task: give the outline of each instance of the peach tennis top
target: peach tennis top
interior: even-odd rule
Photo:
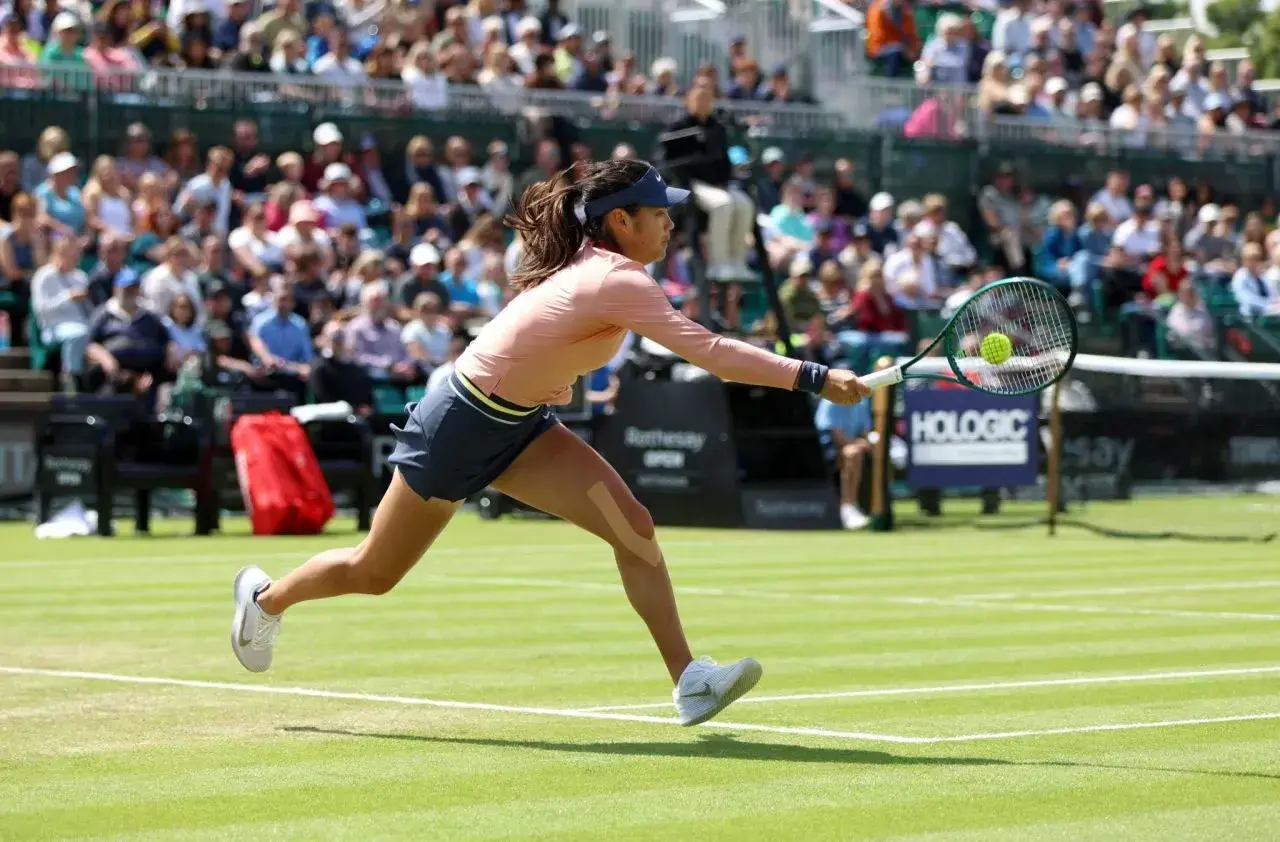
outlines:
[[[614,357],[629,330],[652,340],[724,380],[787,389],[796,387],[802,363],[711,332],[674,310],[664,293],[642,265],[624,256],[587,244],[572,262],[540,284],[517,295],[481,332],[455,363],[455,369],[485,393],[523,406],[568,404],[573,384],[582,375],[602,367]]]

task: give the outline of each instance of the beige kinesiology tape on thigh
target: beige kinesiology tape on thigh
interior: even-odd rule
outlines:
[[[638,533],[628,520],[605,483],[601,480],[587,491],[588,498],[600,511],[610,529],[625,549],[653,566],[657,566],[664,560],[655,535],[646,538]]]

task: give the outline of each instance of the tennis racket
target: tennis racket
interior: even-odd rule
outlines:
[[[874,390],[910,379],[950,382],[992,395],[1013,396],[1037,393],[1058,381],[1070,368],[1078,350],[1078,327],[1071,307],[1065,298],[1050,285],[1036,279],[1020,277],[990,283],[973,292],[929,346],[908,362],[866,375],[860,379]],[[937,373],[939,365],[925,366],[914,373],[911,369],[927,357],[944,356],[950,373]]]

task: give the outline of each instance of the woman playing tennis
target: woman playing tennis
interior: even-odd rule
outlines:
[[[750,657],[725,666],[693,655],[683,630],[669,576],[650,515],[606,460],[555,419],[550,407],[569,402],[572,382],[613,358],[628,330],[649,338],[725,380],[816,393],[838,404],[855,404],[870,391],[854,374],[784,357],[712,333],[676,312],[643,266],[663,259],[673,225],[667,209],[686,200],[689,192],[667,186],[656,170],[639,160],[592,163],[575,183],[564,174],[528,188],[514,217],[508,220],[525,241],[522,263],[510,281],[518,293],[457,360],[451,377],[410,407],[390,460],[395,472],[368,534],[358,547],[326,550],[275,582],[257,566],[244,567],[235,578],[232,648],[243,666],[258,673],[269,668],[283,613],[297,603],[347,594],[386,594],[416,565],[466,498],[488,487],[591,532],[611,545],[628,599],[650,631],[675,687],[673,696],[681,724],[701,724],[752,688],[760,678],[761,666]]]

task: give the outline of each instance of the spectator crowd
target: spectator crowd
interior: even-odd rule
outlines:
[[[522,0],[471,0],[467,3],[419,3],[414,0],[281,0],[269,5],[246,0],[176,0],[167,4],[138,0],[108,0],[104,2],[13,0],[0,15],[0,81],[10,88],[35,88],[47,83],[41,71],[85,69],[105,88],[126,84],[126,77],[152,67],[211,72],[221,70],[278,77],[282,84],[298,85],[309,80],[370,92],[370,83],[382,83],[378,91],[399,90],[417,110],[440,110],[450,104],[450,85],[479,85],[492,94],[519,94],[520,89],[565,90],[604,94],[678,96],[680,68],[675,60],[662,56],[643,68],[633,52],[615,51],[608,31],[586,32],[550,0],[535,11]],[[713,63],[696,70],[714,75],[719,93],[731,99],[783,102],[808,99],[791,87],[786,66],[762,68],[752,57],[745,36],[732,38],[728,75]]]
[[[925,7],[905,0],[875,0],[867,10],[869,54],[887,75],[913,77],[919,84],[977,85],[976,101],[964,96],[928,98],[907,120],[905,128],[909,136],[954,136],[973,130],[963,122],[970,104],[982,115],[1028,118],[1034,127],[1057,129],[1066,139],[1098,142],[1087,133],[1110,128],[1126,146],[1150,146],[1154,135],[1168,145],[1185,145],[1189,151],[1216,135],[1238,135],[1250,129],[1280,129],[1280,115],[1254,87],[1256,72],[1252,61],[1240,60],[1233,75],[1225,62],[1208,60],[1205,42],[1194,33],[1180,44],[1169,32],[1157,34],[1145,28],[1152,15],[1148,7],[1138,4],[1120,20],[1105,15],[1105,5],[1095,0],[1067,3],[1056,0],[1018,0],[997,4],[975,3],[973,12],[958,4],[937,15],[929,31],[917,31],[916,22]]]

